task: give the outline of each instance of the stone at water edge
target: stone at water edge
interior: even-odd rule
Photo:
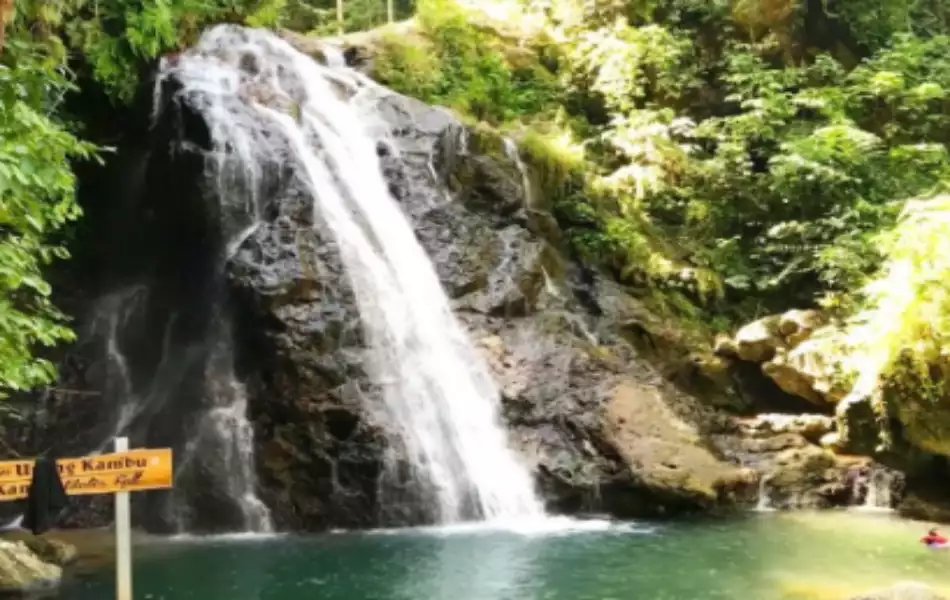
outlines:
[[[26,594],[53,589],[59,585],[62,575],[62,567],[42,561],[24,542],[10,542],[0,540],[0,594]]]
[[[948,600],[946,596],[939,594],[931,588],[923,584],[916,582],[901,582],[888,589],[875,591],[860,595],[851,597],[843,600]]]
[[[34,536],[24,540],[29,549],[44,561],[59,566],[66,566],[75,562],[78,556],[78,552],[76,547],[68,543],[61,540],[43,537]]]
[[[844,478],[843,470],[833,454],[811,445],[798,448],[791,448],[777,453],[770,463],[766,472],[772,504],[777,508],[801,509],[827,508],[837,503],[834,498],[844,493],[842,482]]]
[[[676,415],[657,389],[626,379],[615,388],[604,412],[605,439],[623,459],[629,470],[630,476],[640,486],[640,494],[653,496],[660,506],[699,507],[711,508],[719,504],[730,504],[754,494],[755,478],[753,471],[737,467],[718,458],[705,447],[694,427]]]
[[[0,536],[0,542],[23,543],[43,561],[49,563],[63,567],[72,564],[78,559],[79,553],[75,540],[66,541],[60,537],[66,533],[62,531],[50,532],[37,536],[26,530],[19,529],[3,532]],[[76,530],[71,530],[71,534],[75,535]],[[84,550],[83,555],[87,555]]]

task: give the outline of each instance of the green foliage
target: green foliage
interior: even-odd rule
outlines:
[[[828,0],[819,4],[795,0],[424,0],[398,0],[396,17],[417,16],[411,24],[384,28],[373,34],[375,76],[396,90],[456,110],[463,118],[514,132],[575,252],[641,290],[671,315],[727,323],[767,311],[822,302],[842,310],[864,302],[864,319],[894,301],[869,288],[863,297],[852,293],[887,262],[878,279],[905,290],[907,306],[924,306],[927,319],[897,323],[890,334],[855,328],[855,336],[886,350],[886,363],[909,348],[928,360],[935,350],[907,346],[947,307],[924,284],[943,270],[934,227],[940,227],[940,209],[898,219],[908,197],[927,197],[950,177],[950,14],[942,0]],[[119,102],[132,97],[142,65],[160,54],[189,45],[207,24],[222,20],[326,34],[337,33],[336,0],[62,0],[20,0],[0,73],[0,184],[2,188],[0,259],[0,361],[0,387],[23,387],[49,380],[50,365],[29,359],[34,346],[69,338],[62,316],[52,306],[40,270],[57,255],[54,233],[77,215],[67,161],[90,153],[54,115],[71,78],[64,61],[76,57]],[[343,29],[351,32],[384,24],[385,0],[346,0]],[[914,241],[916,251],[879,240],[896,225],[892,238]],[[898,263],[906,280],[896,285]]]
[[[896,227],[877,238],[887,259],[879,274],[863,288],[866,305],[853,319],[849,332],[851,344],[859,349],[854,358],[856,370],[874,370],[874,378],[891,373],[898,364],[918,366],[926,371],[928,365],[946,363],[950,352],[950,237],[946,234],[950,226],[950,195],[943,194],[908,202]]]
[[[65,0],[61,2],[19,0],[7,28],[6,42],[0,60],[0,394],[48,383],[57,376],[51,363],[35,355],[38,348],[74,339],[66,318],[51,302],[51,287],[44,277],[44,269],[54,260],[69,257],[61,242],[63,228],[81,215],[74,197],[75,180],[70,161],[95,159],[99,149],[74,137],[71,126],[57,115],[63,98],[73,87],[73,77],[66,60],[80,55],[92,74],[117,101],[128,100],[136,87],[141,63],[168,50],[179,48],[193,40],[204,24],[222,19],[261,17],[264,2],[236,0],[156,0],[144,3],[115,0]]]
[[[378,76],[402,92],[452,107],[467,117],[519,130],[523,151],[544,180],[545,192],[578,254],[611,270],[621,281],[653,290],[673,291],[690,302],[673,301],[674,312],[693,313],[699,305],[709,318],[747,319],[757,312],[820,302],[843,309],[854,304],[853,291],[878,268],[884,255],[876,236],[893,226],[906,198],[922,195],[949,178],[950,57],[946,11],[938,1],[824,2],[821,10],[798,0],[747,0],[709,3],[696,0],[525,1],[522,22],[491,23],[484,15],[443,0],[421,4],[416,36],[383,37]],[[534,52],[532,74],[544,63],[555,76],[523,79],[515,89],[504,87],[513,49]],[[490,13],[496,5],[514,2],[478,5]],[[521,66],[533,61],[519,54]]]
[[[80,56],[94,76],[117,101],[129,100],[137,84],[140,65],[146,60],[191,42],[206,23],[221,19],[256,18],[263,24],[269,0],[156,0],[144,3],[115,0],[64,0],[60,2],[18,0],[7,26],[6,42],[0,60],[0,394],[48,383],[56,377],[54,365],[35,355],[38,348],[74,339],[66,318],[51,302],[51,287],[44,277],[44,269],[54,260],[69,257],[61,243],[62,229],[81,215],[74,197],[75,180],[70,161],[95,159],[99,150],[73,136],[71,125],[57,116],[63,98],[73,87],[73,77],[66,60]]]
[[[267,0],[249,21],[254,26],[276,26],[298,32],[310,33],[316,35],[334,35],[339,32],[340,24],[337,19],[336,0]],[[352,32],[363,31],[387,24],[387,0],[344,0],[342,32]],[[415,10],[415,0],[396,0],[393,4],[395,20],[401,20],[411,17]]]
[[[668,194],[659,194],[646,210],[678,225],[697,246],[696,260],[716,269],[735,290],[805,304],[821,292],[849,290],[874,268],[879,258],[871,242],[872,234],[892,222],[901,200],[937,184],[948,172],[950,160],[944,147],[894,136],[882,137],[859,126],[860,112],[852,108],[875,76],[868,69],[849,78],[830,56],[823,56],[804,68],[778,68],[767,65],[747,48],[736,46],[727,54],[725,67],[719,78],[732,114],[703,120],[683,138],[695,148]],[[878,119],[879,130],[889,129],[891,123]]]
[[[534,61],[526,65],[518,64],[517,57],[505,56],[504,49],[497,38],[471,22],[468,13],[453,0],[420,0],[417,17],[419,30],[412,38],[396,32],[383,33],[379,42],[382,47],[375,64],[376,77],[396,90],[434,104],[444,105],[476,119],[492,123],[501,123],[514,120],[525,114],[537,115],[549,108],[555,99],[556,88],[553,76]]]
[[[52,363],[33,357],[34,348],[73,339],[64,315],[50,301],[51,290],[41,270],[54,259],[67,257],[66,249],[54,242],[54,234],[81,213],[74,200],[74,178],[68,163],[69,159],[90,157],[94,149],[78,140],[51,116],[49,109],[70,86],[57,57],[49,55],[46,47],[13,35],[8,38],[0,68],[0,396],[6,391],[28,388],[46,383],[56,377]]]
[[[258,25],[270,25],[278,14],[274,9],[274,0],[156,0],[140,3],[123,0],[68,0],[60,5],[58,14],[48,16],[48,24],[62,34],[67,45],[80,51],[91,66],[95,77],[120,100],[128,101],[137,86],[140,64],[167,51],[179,50],[194,42],[206,24],[224,20],[249,20]]]
[[[932,35],[946,32],[950,27],[950,12],[942,0],[860,0],[828,2],[828,10],[836,18],[847,24],[854,37],[861,43],[873,49],[881,48],[887,45],[895,35],[907,32],[923,35]]]

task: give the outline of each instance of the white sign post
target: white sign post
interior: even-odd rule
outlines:
[[[130,493],[126,491],[120,491],[115,493],[116,576],[116,600],[132,600],[132,568],[131,543]],[[121,453],[128,451],[129,443],[127,437],[116,437],[115,442],[115,453]]]

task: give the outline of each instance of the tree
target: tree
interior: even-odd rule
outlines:
[[[51,289],[43,276],[43,268],[55,259],[67,257],[67,251],[56,241],[57,232],[81,214],[74,198],[74,177],[68,161],[93,156],[93,147],[78,140],[55,116],[58,101],[71,84],[59,57],[41,42],[35,42],[13,23],[8,23],[5,51],[0,64],[0,392],[29,388],[49,382],[56,376],[51,362],[33,356],[37,346],[50,346],[73,338],[65,317],[50,301]]]

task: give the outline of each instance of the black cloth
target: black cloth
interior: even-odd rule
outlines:
[[[31,482],[26,500],[26,510],[22,524],[23,528],[31,530],[34,535],[38,535],[54,527],[57,520],[70,503],[58,471],[55,460],[48,456],[40,456],[34,463]]]

